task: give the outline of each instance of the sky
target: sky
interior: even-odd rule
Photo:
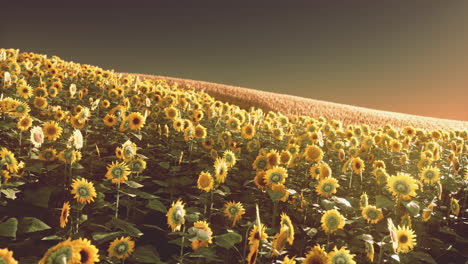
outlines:
[[[57,56],[65,60],[94,65],[120,72],[144,73],[214,82],[382,110],[442,118],[468,121],[468,10],[468,1],[415,0],[411,1],[390,0],[348,1],[329,0],[317,1],[202,1],[129,1],[125,3],[97,1],[61,1],[56,3],[45,1],[5,0],[0,27],[0,47]]]

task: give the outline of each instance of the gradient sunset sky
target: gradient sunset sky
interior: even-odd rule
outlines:
[[[401,1],[397,0],[385,1],[335,1],[331,0],[302,2],[290,1],[146,1],[121,3],[96,1],[92,2],[56,3],[41,1],[8,0],[1,9],[0,47],[11,48],[57,56],[63,59],[123,72],[154,74],[214,82],[390,111],[451,119],[468,120],[468,1]]]

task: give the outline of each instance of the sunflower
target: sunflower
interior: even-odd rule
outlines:
[[[309,161],[320,162],[322,159],[324,154],[321,148],[315,145],[308,145],[305,150],[304,155],[305,159]]]
[[[230,130],[235,131],[239,131],[240,129],[240,121],[239,119],[235,117],[232,117],[227,120],[227,126]]]
[[[117,119],[115,115],[111,114],[106,114],[106,116],[102,119],[105,125],[109,127],[110,127],[114,126],[117,122]]]
[[[211,229],[206,221],[196,221],[198,222],[194,222],[194,229],[196,229],[197,233],[196,239],[192,241],[192,249],[195,250],[200,248],[201,247],[208,247],[208,244],[212,243],[212,235],[213,233]],[[204,232],[199,232],[202,231]]]
[[[17,94],[21,97],[26,99],[32,96],[33,95],[33,91],[32,87],[26,84],[25,85],[21,85],[17,87]]]
[[[256,131],[255,127],[251,124],[246,124],[242,127],[241,132],[241,134],[242,138],[247,139],[252,139],[254,136]]]
[[[451,213],[458,216],[460,211],[460,207],[459,202],[458,200],[452,197],[450,201],[450,207]]]
[[[97,194],[92,182],[90,182],[85,179],[74,179],[71,186],[72,187],[71,194],[75,194],[74,198],[79,202],[84,204],[89,203],[91,203],[97,196]]]
[[[71,164],[80,160],[82,156],[81,153],[81,152],[71,149],[65,149],[58,154],[58,159],[65,163],[70,164]]]
[[[35,97],[33,103],[34,106],[39,109],[43,109],[47,107],[48,103],[48,101],[43,97]]]
[[[288,236],[288,230],[286,229],[280,229],[279,233],[277,233],[274,237],[272,244],[272,255],[275,256],[279,256],[286,245],[287,240]]]
[[[264,190],[268,187],[267,186],[265,182],[265,171],[261,170],[257,170],[256,175],[254,178],[254,182],[258,189],[263,190]]]
[[[295,257],[289,258],[289,256],[285,256],[283,260],[282,261],[283,264],[296,264],[296,262]]]
[[[278,165],[279,165],[280,161],[280,156],[277,150],[271,149],[266,155],[267,164],[267,168],[271,168],[270,169]]]
[[[355,255],[354,254],[350,254],[350,251],[346,249],[346,246],[342,247],[338,250],[335,245],[333,251],[329,252],[328,255],[328,259],[327,263],[330,264],[356,264],[356,263],[353,259]]]
[[[271,185],[271,191],[275,192],[278,195],[282,195],[276,199],[284,202],[287,201],[288,197],[289,197],[289,193],[287,190],[286,186],[282,184],[275,184]]]
[[[209,172],[201,172],[198,178],[197,183],[197,188],[204,191],[208,192],[212,190],[213,188],[214,182],[213,178]]]
[[[227,150],[223,153],[223,157],[227,164],[229,168],[232,168],[236,163],[236,158],[235,154],[231,151],[230,150]]]
[[[118,183],[122,183],[128,180],[128,177],[126,177],[130,174],[130,170],[128,167],[125,163],[126,162],[112,162],[112,164],[107,165],[107,172],[105,175],[106,178],[111,179],[112,183],[116,184]]]
[[[328,260],[328,256],[326,252],[324,247],[318,244],[312,248],[307,254],[302,262],[302,264],[326,264]]]
[[[3,147],[0,151],[0,161],[3,161],[6,166],[6,167],[11,173],[15,173],[18,172],[19,167],[18,166],[18,162],[13,153],[7,149]]]
[[[373,262],[374,258],[374,256],[375,252],[373,243],[371,243],[367,241],[365,243],[365,251],[368,259],[372,262]]]
[[[238,202],[236,203],[233,201],[232,201],[225,204],[225,210],[223,211],[226,216],[232,221],[232,227],[234,227],[237,221],[240,220],[245,213],[245,210],[242,204],[243,203]]]
[[[294,236],[295,232],[294,231],[294,227],[291,220],[289,216],[284,213],[282,213],[281,216],[280,225],[282,229],[287,229],[288,231],[288,235],[287,240],[290,245],[292,245],[294,240]]]
[[[61,212],[60,219],[60,227],[63,228],[65,227],[68,221],[68,217],[70,213],[70,208],[71,210],[70,204],[69,202],[65,202],[63,205]]]
[[[115,257],[119,259],[124,259],[128,257],[132,254],[133,251],[135,246],[135,242],[130,239],[132,238],[128,237],[121,237],[120,239],[116,238],[115,240],[110,243],[108,250],[108,256],[111,257]]]
[[[224,158],[217,158],[214,163],[214,171],[215,177],[218,183],[224,183],[225,180],[227,176],[228,170],[228,166]]]
[[[355,158],[353,158],[352,162],[351,166],[352,165],[353,172],[356,174],[361,174],[364,170],[365,168],[364,163],[361,158],[357,157]]]
[[[143,115],[141,113],[137,112],[131,112],[126,118],[129,122],[129,128],[132,130],[140,130],[145,124],[145,119]]]
[[[418,187],[416,182],[411,176],[403,174],[398,174],[395,176],[393,176],[389,178],[387,185],[388,186],[390,191],[394,195],[400,199],[407,200],[411,200],[413,196],[414,198],[416,195],[415,191]]]
[[[30,140],[34,147],[39,148],[42,144],[44,141],[44,136],[42,128],[38,127],[40,126],[36,126],[32,128],[31,127],[30,134],[31,132]]]
[[[250,246],[249,253],[247,258],[248,264],[252,264],[256,263],[258,252],[259,247],[262,240],[266,240],[268,236],[265,232],[266,228],[262,223],[260,229],[255,223],[249,234],[248,240]]]
[[[171,120],[176,120],[179,116],[179,112],[176,108],[171,106],[172,107],[168,107],[164,109],[166,118],[170,119]]]
[[[122,145],[122,158],[127,162],[131,160],[136,154],[137,148],[136,144],[131,142],[132,141],[128,140]]]
[[[17,126],[19,130],[24,131],[28,130],[32,124],[32,120],[30,116],[25,115],[17,122]]]
[[[426,183],[430,184],[438,182],[440,177],[440,171],[438,168],[434,167],[424,167],[422,171],[420,177],[423,182]]]
[[[408,253],[416,244],[416,236],[414,233],[414,231],[409,228],[405,226],[402,227],[398,226],[399,227],[395,229],[397,238],[398,245],[397,246],[396,251],[402,253]]]
[[[376,179],[378,184],[383,185],[381,184],[386,184],[388,181],[389,176],[385,169],[381,168],[376,168],[374,171],[374,175]]]
[[[428,158],[420,158],[422,159],[418,162],[417,166],[419,170],[420,171],[421,171],[425,168],[430,166],[432,163],[432,159]]]
[[[265,180],[266,185],[273,185],[280,184],[284,184],[286,179],[288,176],[287,170],[285,168],[281,167],[274,167],[274,168],[267,170],[265,176]]]
[[[199,124],[194,127],[194,137],[200,139],[202,139],[206,137],[207,135],[207,129],[203,126],[200,124]]]
[[[393,139],[390,143],[391,151],[394,152],[400,152],[402,148],[402,144],[397,140]]]
[[[13,116],[20,117],[28,115],[28,114],[31,110],[28,104],[23,102],[19,102],[19,100],[14,106],[13,110],[12,108],[12,113],[11,113]]]
[[[287,166],[288,166],[292,158],[292,155],[289,151],[285,150],[280,153],[280,164]]]
[[[58,139],[62,133],[63,129],[59,126],[57,122],[53,121],[49,121],[44,124],[43,129],[44,136],[50,140],[50,141],[54,141]]]
[[[431,217],[433,210],[434,204],[433,203],[429,204],[425,209],[424,208],[421,214],[422,220],[423,222],[427,222]]]
[[[252,164],[254,169],[259,170],[266,170],[268,165],[268,161],[264,155],[258,155]]]
[[[77,129],[81,129],[85,127],[86,123],[86,120],[81,118],[78,116],[74,116],[70,118],[70,122],[73,127],[73,128]]]
[[[320,165],[320,179],[324,179],[332,176],[332,171],[330,167],[327,163],[323,162],[321,162]]]
[[[360,197],[359,203],[360,207],[360,209],[362,209],[368,206],[368,197],[365,191]]]
[[[384,218],[383,217],[382,211],[381,209],[377,209],[375,206],[367,205],[366,207],[362,208],[362,215],[367,221],[369,223],[375,224]]]
[[[336,193],[337,190],[336,189],[340,186],[335,178],[330,177],[326,177],[328,178],[321,179],[317,185],[316,188],[316,193],[321,196],[324,197],[329,197]]]
[[[84,238],[81,238],[77,239],[72,241],[72,242],[79,253],[81,257],[80,262],[77,263],[84,264],[93,264],[100,261],[99,258],[99,250],[93,245],[91,243],[88,239]]]
[[[309,169],[309,175],[314,179],[318,179],[320,176],[321,165],[322,164],[318,163],[316,164]]]
[[[13,251],[10,251],[6,248],[2,248],[4,249],[0,249],[0,263],[9,264],[18,264],[17,259],[16,261],[13,257]]]
[[[81,263],[80,260],[81,257],[78,250],[76,248],[74,243],[69,239],[66,240],[59,243],[51,248],[49,248],[42,258],[39,260],[38,264],[60,263],[64,264],[68,264]]]
[[[333,210],[327,210],[324,214],[321,219],[322,228],[328,233],[333,233],[337,230],[343,228],[345,224],[345,218],[335,209],[331,209]]]
[[[166,215],[168,224],[171,228],[173,232],[178,231],[179,231],[181,227],[185,222],[185,211],[183,202],[181,200],[177,200],[175,203],[173,202],[171,207],[168,211]]]

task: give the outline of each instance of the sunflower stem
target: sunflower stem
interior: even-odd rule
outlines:
[[[329,251],[329,247],[330,235],[331,234],[327,233],[327,237],[326,250]]]
[[[278,202],[276,201],[274,201],[273,204],[272,222],[272,228],[276,227],[275,226],[276,218],[277,213],[278,215]]]
[[[183,262],[184,245],[185,240],[185,236],[182,236],[181,241],[180,257],[180,264],[184,263]],[[184,224],[182,232],[185,233],[185,226]]]
[[[353,177],[353,172],[350,173],[349,190],[350,189],[351,189]]]
[[[381,241],[379,245],[380,246],[379,255],[378,264],[381,264],[382,263],[383,251],[384,251],[383,248],[383,241],[385,237],[381,240]]]
[[[117,184],[117,194],[116,203],[115,218],[118,219],[119,204],[120,196],[120,179]]]

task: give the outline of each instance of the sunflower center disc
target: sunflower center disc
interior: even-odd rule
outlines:
[[[231,215],[236,215],[238,210],[237,209],[236,207],[232,206],[229,210]]]
[[[397,182],[396,188],[399,193],[406,194],[408,192],[408,188],[407,184],[400,182],[398,184]]]
[[[402,243],[406,243],[408,241],[408,237],[406,235],[402,235],[401,237],[400,235],[399,241]]]
[[[337,225],[337,219],[334,217],[329,217],[327,221],[327,224],[331,230],[332,229],[335,228]]]
[[[89,194],[88,189],[85,187],[80,187],[78,190],[79,193],[81,197],[87,197]]]
[[[125,253],[127,251],[127,247],[125,243],[120,243],[117,247],[117,249],[116,247],[118,253],[121,254]]]

